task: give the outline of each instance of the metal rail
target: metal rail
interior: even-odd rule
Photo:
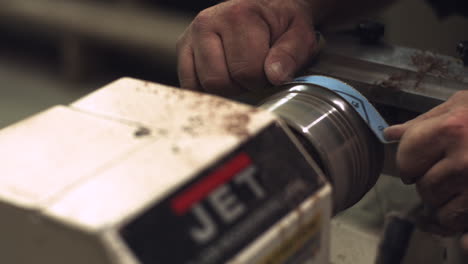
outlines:
[[[89,1],[25,0],[0,0],[0,23],[18,27],[22,31],[32,30],[65,37],[71,36],[75,38],[91,40],[118,47],[129,48],[145,55],[157,58],[159,63],[175,69],[176,61],[176,53],[175,44],[179,36],[189,24],[193,17],[189,14],[185,14],[166,10],[145,9],[141,7],[125,4]]]
[[[468,70],[463,66],[462,62],[452,57],[414,49],[383,44],[377,45],[366,45],[360,44],[358,39],[348,36],[339,35],[328,38],[328,45],[306,73],[329,75],[339,79],[347,81],[364,94],[372,101],[420,113],[424,112],[448,99],[456,91],[468,89]]]

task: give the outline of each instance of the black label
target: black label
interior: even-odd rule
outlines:
[[[265,231],[277,221],[299,205],[304,199],[312,194],[324,184],[282,129],[276,125],[272,125],[232,153],[219,161],[216,165],[205,171],[161,201],[148,209],[121,230],[121,235],[138,258],[143,264],[166,263],[208,264],[221,263],[232,257],[259,235]]]

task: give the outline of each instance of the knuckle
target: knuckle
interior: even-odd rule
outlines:
[[[244,18],[246,16],[247,16],[258,13],[259,12],[258,7],[254,2],[250,1],[240,1],[231,5],[226,9],[225,14],[224,13],[226,19],[230,21],[237,21]]]
[[[192,32],[190,27],[187,27],[184,32],[178,36],[176,43],[176,52],[179,53],[183,50],[184,47],[189,47],[191,44],[191,36]]]
[[[417,177],[414,174],[414,170],[415,168],[414,163],[414,159],[415,159],[412,153],[414,153],[414,148],[415,148],[413,144],[409,144],[407,143],[408,141],[401,143],[400,148],[398,151],[396,159],[396,163],[400,177],[404,180],[403,181],[407,182],[411,181],[413,177]],[[408,142],[412,142],[411,140]]]
[[[409,142],[413,142],[421,137],[421,135],[424,131],[424,129],[419,125],[416,124],[414,125],[409,126],[404,134],[404,136],[405,140]],[[411,144],[407,144],[403,147],[409,148],[413,145]]]
[[[468,96],[468,92],[466,91],[458,91],[454,93],[449,99],[449,101],[454,102],[462,100],[465,100]]]
[[[467,121],[466,112],[463,108],[463,110],[456,110],[440,124],[439,129],[440,134],[448,138],[456,139],[460,139],[461,138],[466,134],[467,134]]]
[[[213,12],[209,9],[205,9],[198,14],[193,21],[191,27],[192,27],[194,31],[199,32],[207,31],[210,29],[213,22]]]
[[[185,42],[185,38],[182,34],[178,39],[176,43],[176,49],[177,53],[180,53],[182,49],[185,45],[186,41]]]

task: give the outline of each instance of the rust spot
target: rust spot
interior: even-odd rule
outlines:
[[[420,84],[427,74],[431,74],[439,78],[455,78],[449,74],[449,68],[450,62],[442,59],[435,54],[431,52],[418,52],[411,56],[411,60],[413,65],[418,69],[417,74],[416,81],[413,88],[418,88]]]
[[[411,78],[411,80],[414,80],[413,89],[423,89],[420,86],[425,77],[429,74],[438,78],[452,79],[457,80],[461,80],[460,76],[453,74],[449,72],[451,62],[442,58],[436,54],[428,51],[414,53],[411,57],[411,63],[417,70],[416,74],[415,79]],[[408,85],[409,77],[410,77],[409,72],[404,72],[400,73],[395,73],[391,75],[386,79],[382,81],[376,83],[376,85],[386,89],[391,92],[399,91],[403,88],[405,84]]]
[[[138,138],[150,135],[151,133],[150,129],[149,129],[145,127],[139,127],[134,133],[134,137],[137,137]]]
[[[146,93],[157,94],[158,92],[158,91],[155,86],[151,86],[150,82],[142,82],[144,83],[140,86],[138,86],[135,88],[136,92]]]
[[[169,132],[167,129],[160,128],[157,130],[157,134],[161,136],[166,136],[170,133]]]
[[[206,103],[210,108],[215,109],[221,108],[226,109],[230,109],[232,106],[233,105],[231,101],[227,100],[226,99],[213,96],[211,96],[207,98]]]
[[[197,136],[200,134],[200,130],[203,126],[204,124],[204,120],[201,116],[195,115],[197,116],[190,116],[187,121],[188,121],[187,124],[182,126],[181,129],[186,133],[192,136]]]
[[[203,119],[199,116],[192,116],[188,118],[189,123],[193,126],[201,126],[205,123],[203,123]]]
[[[258,112],[259,112],[259,108],[255,107],[253,109],[252,107],[249,111],[249,113],[254,114]]]
[[[223,126],[225,131],[230,134],[240,138],[244,138],[249,136],[248,127],[249,122],[250,124],[250,116],[246,113],[232,113],[225,116],[224,117],[224,124]]]
[[[188,134],[193,137],[199,136],[198,135],[198,134],[195,128],[191,126],[182,126],[182,131]]]
[[[396,73],[391,75],[385,80],[378,83],[376,84],[379,86],[390,91],[394,92],[399,91],[402,89],[403,83],[407,78],[408,77],[408,73],[404,72],[406,73]]]
[[[420,52],[414,54],[411,58],[413,64],[418,70],[418,72],[426,74],[426,73],[430,73],[435,75],[439,77],[445,77],[448,73],[448,67],[451,63],[442,59],[436,55],[430,52]]]
[[[174,154],[178,154],[180,152],[180,148],[178,146],[174,145],[171,147],[171,149]]]

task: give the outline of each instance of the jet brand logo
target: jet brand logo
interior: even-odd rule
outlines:
[[[219,231],[219,227],[214,218],[220,219],[223,225],[232,223],[244,215],[247,211],[247,205],[241,200],[239,195],[233,189],[251,193],[255,199],[263,199],[266,195],[265,191],[255,177],[256,168],[252,163],[251,158],[245,153],[241,153],[227,162],[208,176],[193,184],[181,193],[171,201],[171,208],[177,215],[182,216],[191,213],[197,223],[189,229],[191,238],[198,244],[204,244],[216,237]],[[215,215],[209,214],[208,205]]]

